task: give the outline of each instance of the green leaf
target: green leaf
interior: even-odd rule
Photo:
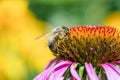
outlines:
[[[79,69],[79,74],[80,78],[82,78],[84,71],[84,66],[81,66]]]

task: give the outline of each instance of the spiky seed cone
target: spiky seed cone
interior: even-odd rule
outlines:
[[[120,60],[120,31],[112,27],[100,26],[72,26],[74,27],[69,27],[69,34],[67,35],[67,39],[65,40],[61,40],[57,43],[59,43],[57,49],[57,53],[54,53],[58,58],[63,59],[67,59],[71,60],[75,62],[80,62],[78,63],[84,64],[84,62],[89,62],[93,64],[94,65],[98,65],[100,63],[110,62],[111,63],[114,61]]]

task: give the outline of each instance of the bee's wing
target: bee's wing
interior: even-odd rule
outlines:
[[[35,38],[36,39],[42,40],[50,36],[51,34],[51,32],[49,32],[49,33],[41,35]]]
[[[48,46],[48,40],[47,42],[49,35],[50,37],[51,33],[50,31],[49,33],[40,35],[40,36],[35,37],[35,40],[40,40],[41,43],[42,41],[43,46],[46,47]]]
[[[53,36],[52,34],[60,29],[57,27],[53,29],[51,31],[45,34],[41,35],[35,38],[35,39],[40,39],[40,40],[43,40],[45,38],[50,36]],[[60,28],[61,29],[61,28]],[[58,29],[58,30],[57,29]]]

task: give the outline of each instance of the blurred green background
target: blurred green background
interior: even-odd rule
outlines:
[[[55,57],[53,55],[52,57],[52,52],[48,49],[47,44],[47,38],[43,39],[44,40],[34,39],[38,36],[41,36],[46,33],[50,30],[56,27],[64,25],[70,26],[77,25],[106,25],[115,27],[120,29],[120,0],[0,0],[0,80],[31,80],[43,70],[48,61]]]

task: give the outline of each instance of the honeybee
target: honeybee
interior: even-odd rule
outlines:
[[[49,36],[47,43],[49,48],[53,53],[57,53],[57,47],[58,47],[60,42],[66,40],[68,37],[69,31],[69,27],[63,26],[61,27],[54,28],[51,32],[50,32],[39,38],[41,38],[41,39],[47,36]]]

